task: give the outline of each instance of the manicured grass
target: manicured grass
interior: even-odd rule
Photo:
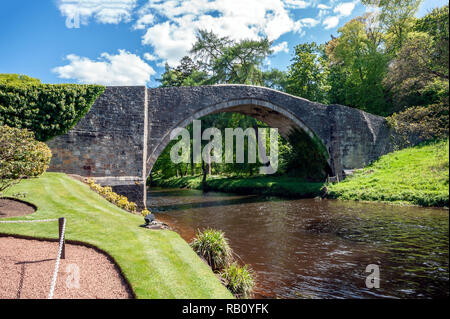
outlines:
[[[96,193],[90,190],[88,186],[59,173],[46,173],[41,178],[25,180],[8,191],[9,195],[20,192],[26,193],[25,200],[36,205],[38,209],[34,214],[9,219],[26,220],[67,217],[66,239],[80,241],[94,245],[107,252],[116,260],[132,287],[138,298],[232,298],[232,294],[224,287],[210,269],[177,233],[165,230],[150,230],[139,227],[143,222],[143,218],[125,211],[115,206]],[[57,222],[45,223],[0,224],[0,233],[15,234],[46,238],[58,238]]]
[[[403,203],[425,206],[449,206],[449,140],[430,143],[394,152],[386,155],[347,179],[340,183],[327,185],[329,197],[347,200],[379,201]]]
[[[315,197],[321,194],[322,183],[308,183],[294,177],[280,176],[258,176],[245,178],[241,177],[215,177],[207,179],[207,185],[209,190],[216,191],[243,194],[253,194],[294,198],[302,198]],[[159,187],[184,188],[201,189],[202,185],[202,176],[187,176],[180,178],[174,177],[166,180],[158,179],[154,179],[154,184]]]

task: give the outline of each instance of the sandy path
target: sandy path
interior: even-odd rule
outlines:
[[[58,249],[58,243],[33,240],[19,239],[11,237],[0,237],[0,299],[18,298],[22,299],[31,298],[47,298],[49,292]],[[103,254],[91,248],[75,245],[66,245],[66,259],[61,259],[57,282],[54,295],[54,299],[61,298],[67,299],[78,298],[103,298],[113,299],[120,298],[132,298],[130,291],[118,271],[117,267]]]

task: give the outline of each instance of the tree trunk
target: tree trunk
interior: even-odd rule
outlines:
[[[202,188],[203,192],[207,192],[207,185],[206,181],[208,170],[209,169],[205,166],[205,162],[203,160],[202,162],[202,170],[203,174],[202,183]]]

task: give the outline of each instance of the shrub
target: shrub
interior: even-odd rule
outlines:
[[[4,73],[0,74],[0,84],[40,84],[41,82],[39,79],[30,77],[26,75],[22,74],[13,74]]]
[[[202,232],[197,232],[196,237],[190,245],[196,253],[200,256],[205,259],[212,269],[214,271],[222,270],[230,264],[232,260],[232,251],[225,236],[223,232],[217,230],[211,229],[207,229]]]
[[[151,213],[146,207],[145,209],[141,211],[141,215],[144,217],[147,215]]]
[[[408,137],[412,135],[417,137],[422,141],[437,139],[444,139],[449,137],[449,109],[448,98],[442,102],[424,107],[421,106],[411,107],[402,112],[394,114],[387,118],[388,123],[392,126],[399,136],[398,140],[394,141],[400,149],[411,144]]]
[[[252,271],[248,266],[249,265],[240,266],[236,263],[234,263],[229,266],[225,268],[221,275],[225,282],[226,287],[238,298],[248,298],[252,296],[253,291],[255,284]]]
[[[28,177],[35,177],[39,176],[46,171],[51,159],[51,151],[45,143],[36,141],[33,133],[25,129],[19,129],[6,126],[0,126],[0,193],[9,187],[17,183],[22,179]]]
[[[35,138],[40,141],[46,141],[55,136],[63,134],[67,132],[76,125],[81,118],[86,114],[99,95],[103,93],[105,87],[94,85],[58,84],[59,85],[43,84],[32,84],[28,83],[20,84],[7,84],[0,82],[0,125],[7,125],[11,127],[22,128],[26,128],[35,133]]]
[[[119,207],[130,212],[135,213],[137,209],[137,204],[129,201],[127,197],[118,194],[112,191],[112,188],[108,186],[104,186],[104,187],[100,185],[95,183],[95,181],[91,178],[87,178],[86,182],[90,187],[93,190],[104,197],[105,199]]]

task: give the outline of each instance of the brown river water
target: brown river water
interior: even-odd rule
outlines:
[[[148,194],[148,204],[158,219],[166,222],[188,242],[192,240],[197,230],[212,228],[223,230],[232,248],[242,263],[250,264],[255,273],[257,284],[255,298],[436,298],[449,297],[449,212],[445,209],[406,207],[374,203],[345,202],[332,200],[306,199],[292,200],[244,195],[237,195],[212,192],[204,194],[199,190],[151,188]],[[370,264],[379,266],[380,288],[366,288],[366,267]]]

